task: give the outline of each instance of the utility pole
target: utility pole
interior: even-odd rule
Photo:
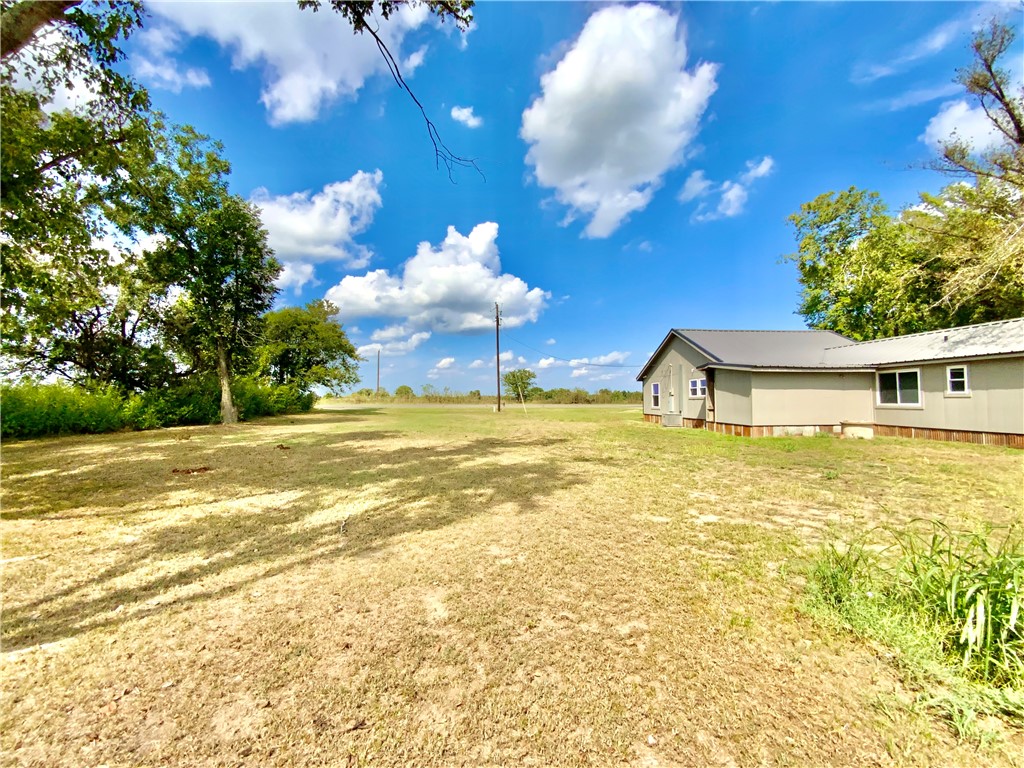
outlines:
[[[497,394],[497,411],[501,412],[501,394],[500,339],[500,320],[499,305],[495,301],[495,318],[496,340],[496,372]]]

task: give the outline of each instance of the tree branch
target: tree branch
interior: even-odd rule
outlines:
[[[40,28],[52,22],[66,19],[65,12],[70,8],[80,4],[83,0],[49,0],[45,2],[34,2],[30,0],[25,0],[13,6],[3,14],[0,29],[0,55],[4,60],[20,51],[35,35]]]

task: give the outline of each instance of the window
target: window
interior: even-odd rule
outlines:
[[[652,408],[660,408],[660,383],[654,382],[651,386],[651,404]]]
[[[706,396],[707,392],[707,382],[705,377],[700,379],[693,379],[689,380],[689,393],[690,397],[694,398]]]
[[[949,366],[947,369],[947,382],[946,395],[969,395],[970,391],[967,368],[967,366]]]
[[[883,405],[920,405],[920,375],[918,370],[904,370],[879,373],[877,378],[878,386],[878,404]]]

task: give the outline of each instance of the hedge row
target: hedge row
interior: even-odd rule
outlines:
[[[0,388],[0,434],[4,437],[34,437],[48,435],[109,432],[121,429],[148,429],[162,427],[211,424],[219,421],[220,390],[216,377],[194,377],[179,385],[124,397],[114,390],[107,388],[88,390],[61,384],[28,384],[6,385]],[[287,413],[310,411],[316,397],[289,386],[275,386],[252,378],[237,378],[233,383],[234,400],[241,420]]]

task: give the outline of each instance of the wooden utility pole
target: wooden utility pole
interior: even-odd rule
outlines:
[[[501,388],[500,345],[500,322],[499,305],[495,301],[495,318],[496,340],[496,372],[497,394],[497,411],[501,412]]]

